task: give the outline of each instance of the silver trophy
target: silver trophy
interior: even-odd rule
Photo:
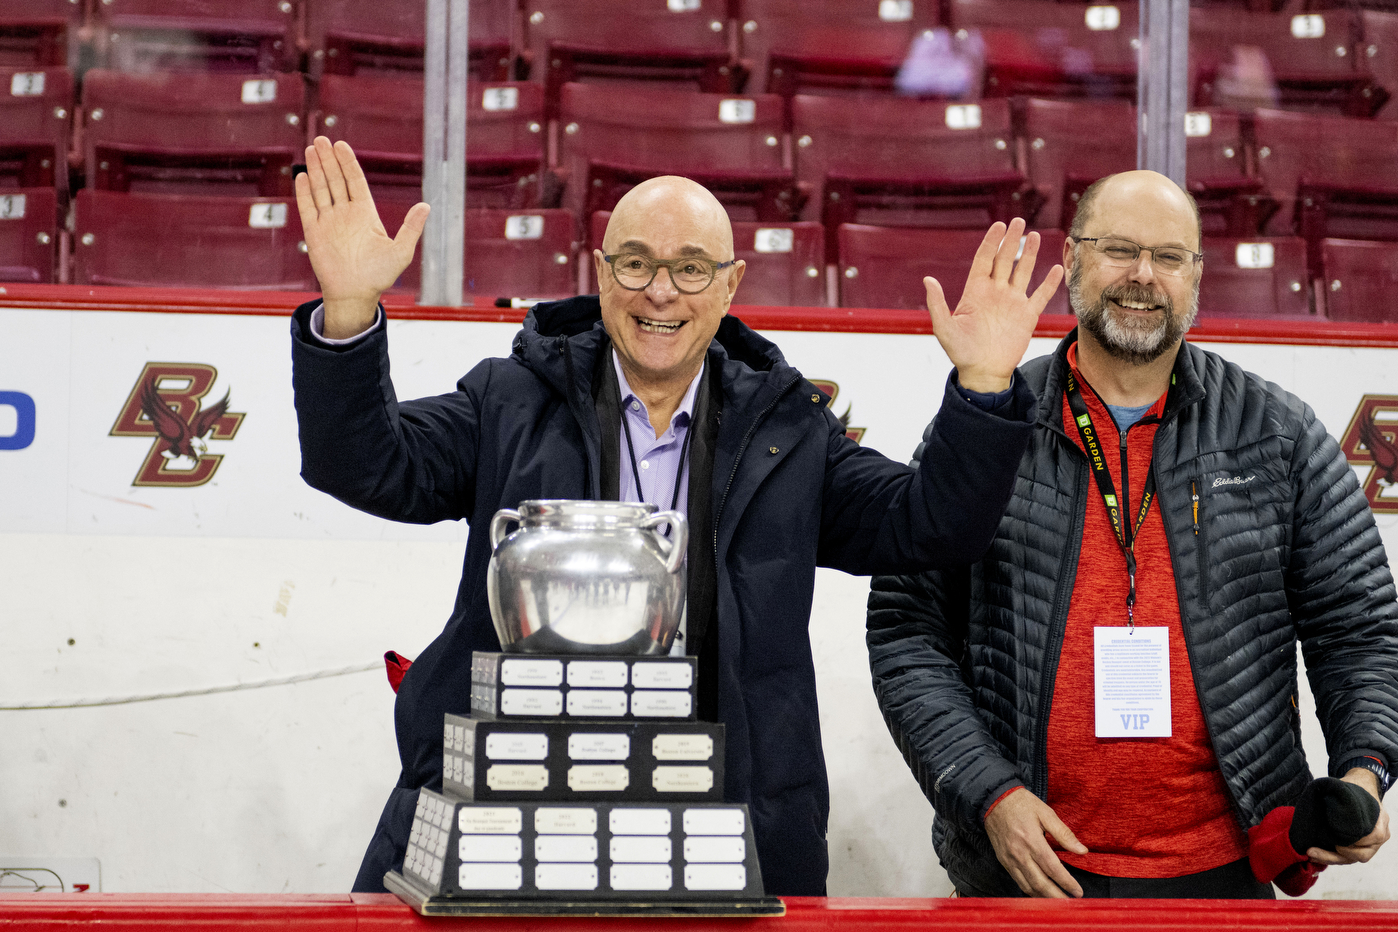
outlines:
[[[688,532],[686,519],[677,511],[658,512],[652,504],[577,500],[533,500],[496,512],[489,531],[493,551],[487,574],[488,602],[502,650],[521,653],[666,655],[680,623],[685,597],[684,559]],[[669,525],[668,539],[657,530]]]

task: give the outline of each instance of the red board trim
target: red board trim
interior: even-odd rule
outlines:
[[[315,297],[315,293],[287,292],[243,292],[176,288],[154,289],[79,286],[6,284],[0,287],[0,307],[87,311],[285,316],[298,304]],[[1190,340],[1201,342],[1398,348],[1398,323],[1365,323],[1229,318],[1204,318],[1190,331]],[[933,331],[927,313],[918,310],[778,307],[735,305],[732,311],[746,323],[758,330],[908,334],[929,334]],[[417,306],[411,296],[389,296],[384,300],[391,317],[402,320],[453,320],[479,322],[521,322],[526,311],[512,308],[457,308]],[[1070,330],[1075,320],[1070,316],[1045,314],[1036,330],[1036,337],[1059,338]]]

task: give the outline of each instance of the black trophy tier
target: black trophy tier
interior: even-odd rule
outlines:
[[[695,658],[478,653],[473,657],[472,716],[446,714],[444,722],[443,792],[421,789],[402,873],[389,872],[385,884],[422,914],[509,914],[775,915],[784,912],[780,899],[765,897],[749,814],[745,805],[724,803],[724,726],[694,720],[696,672]]]

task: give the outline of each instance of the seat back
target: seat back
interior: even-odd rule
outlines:
[[[36,188],[0,189],[0,282],[46,283],[55,282],[55,257],[58,251],[59,229],[57,192],[51,187]]]
[[[668,89],[627,87],[575,83],[563,86],[558,166],[566,178],[565,205],[585,216],[597,210],[609,210],[626,190],[645,178],[666,174],[686,175],[709,187],[729,208],[732,219],[790,219],[791,173],[782,163],[782,99],[771,95],[746,96],[713,94]]]
[[[420,78],[325,74],[320,81],[319,107],[313,123],[317,132],[347,141],[353,148],[377,197],[412,201],[420,200],[423,134],[423,82]],[[467,202],[469,207],[533,208],[538,206],[544,156],[543,90],[537,85],[524,82],[488,83],[470,81],[467,93]]]
[[[1090,183],[1110,174],[1136,169],[1136,107],[1122,102],[1075,102],[1031,99],[1023,102],[1022,119],[1027,174],[1043,203],[1034,222],[1039,229],[1058,228],[1065,231],[1070,228],[1079,195]]]
[[[426,2],[386,3],[376,0],[304,0],[306,43],[309,49],[309,72],[313,77],[325,73],[348,75],[375,73],[386,75],[420,74],[424,67]],[[516,5],[510,0],[472,0],[469,10],[468,58],[471,75],[483,81],[502,81],[509,78],[514,58],[514,45],[518,31]]]
[[[527,210],[470,209],[466,211],[465,295],[473,299],[476,307],[490,307],[497,298],[567,298],[577,293],[575,216],[563,209]],[[396,232],[411,205],[405,202],[378,202],[379,216],[387,229]],[[392,290],[396,292],[415,293],[421,288],[421,249]]]
[[[962,294],[974,255],[985,235],[984,231],[880,227],[846,223],[838,231],[839,249],[838,283],[840,307],[926,309],[926,292],[921,278],[930,275],[939,281],[949,308],[955,309]],[[1054,265],[1061,263],[1064,235],[1057,230],[1040,231],[1041,243],[1028,291],[1036,289]],[[1069,313],[1065,289],[1061,284],[1044,312],[1054,314]]]
[[[532,80],[545,85],[549,118],[557,118],[562,85],[576,81],[615,81],[664,82],[713,93],[729,93],[741,85],[734,72],[724,0],[697,0],[681,4],[664,0],[525,0],[523,22]]]
[[[739,52],[751,75],[746,88],[750,93],[776,93],[787,97],[797,93],[892,90],[898,70],[907,58],[915,36],[938,25],[937,0],[864,0],[855,4],[844,0],[741,0],[737,12]]]
[[[75,197],[74,280],[77,284],[157,287],[176,286],[254,290],[310,291],[319,289],[305,249],[299,215],[293,199],[246,197],[129,193],[84,189]]]
[[[82,22],[83,5],[75,0],[7,0],[0,8],[0,67],[27,70],[64,67],[77,57],[79,28]]]
[[[1312,315],[1310,278],[1307,272],[1305,241],[1295,237],[1206,237],[1203,244],[1204,270],[1200,284],[1199,306],[1201,317],[1308,318]]]
[[[305,146],[303,81],[299,74],[248,77],[236,74],[128,74],[93,69],[85,77],[83,96],[85,119],[83,148],[89,186],[100,190],[202,193],[226,193],[234,195],[289,196],[293,193],[291,166],[300,160]]]
[[[72,75],[66,68],[20,69],[0,68],[0,189],[20,187],[51,187],[65,197],[68,190],[67,156],[74,100]]]
[[[1322,290],[1326,306],[1326,315],[1330,320],[1358,322],[1398,322],[1398,306],[1392,298],[1398,291],[1398,243],[1327,239],[1322,244],[1324,276]]]
[[[124,71],[183,70],[266,74],[296,70],[299,62],[297,43],[298,26],[295,6],[282,0],[242,0],[232,3],[204,0],[101,0],[92,4],[95,29],[94,44],[100,66]]]
[[[1136,97],[1137,49],[1139,30],[1139,4],[1133,0],[1100,4],[1042,3],[1037,0],[951,0],[949,14],[953,29],[979,33],[984,44],[986,74],[985,91],[988,96],[1022,95],[1061,99],[1115,99],[1134,101]]]

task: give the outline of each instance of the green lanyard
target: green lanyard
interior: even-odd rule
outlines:
[[[1156,482],[1152,463],[1147,475],[1141,503],[1134,528],[1127,526],[1123,519],[1123,512],[1129,504],[1129,485],[1124,491],[1124,498],[1120,503],[1089,410],[1071,369],[1068,374],[1066,392],[1070,409],[1089,459],[1093,474],[1105,504],[1115,537],[1126,559],[1129,587],[1126,603],[1128,628],[1134,629],[1134,609],[1136,602],[1136,578],[1137,564],[1134,552],[1134,544],[1156,495]],[[1127,485],[1126,467],[1123,457],[1123,484]]]

